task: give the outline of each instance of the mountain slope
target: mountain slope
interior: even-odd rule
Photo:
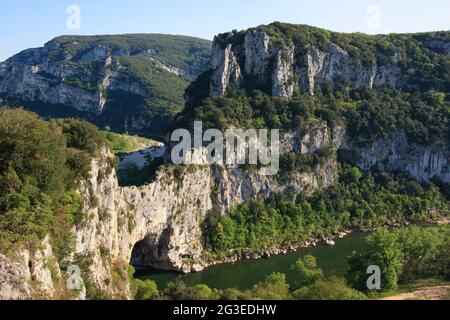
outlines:
[[[0,95],[5,105],[23,106],[48,117],[76,116],[85,118],[101,126],[108,126],[119,131],[128,131],[162,135],[173,115],[182,109],[184,102],[183,95],[188,84],[209,67],[210,41],[189,37],[154,34],[131,34],[114,36],[62,36],[51,41],[41,48],[26,50],[12,57],[0,65]]]
[[[216,37],[213,44],[211,69],[199,77],[187,90],[187,106],[178,117],[174,127],[190,127],[194,120],[201,120],[210,127],[223,129],[230,126],[252,128],[275,128],[290,132],[304,128],[319,121],[324,121],[332,128],[345,128],[350,141],[355,143],[351,149],[365,150],[363,159],[356,159],[350,155],[345,158],[367,170],[375,166],[383,171],[388,167],[397,170],[399,166],[420,179],[428,180],[436,175],[445,182],[450,181],[448,150],[450,143],[450,58],[448,48],[450,44],[450,32],[435,32],[416,34],[369,35],[337,33],[309,26],[275,23],[243,31],[222,34]],[[423,157],[418,168],[413,165],[409,159]],[[411,154],[414,144],[420,152]]]

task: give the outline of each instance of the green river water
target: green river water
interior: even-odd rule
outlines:
[[[165,288],[167,283],[178,278],[182,279],[187,285],[192,286],[198,284],[205,284],[212,288],[220,289],[235,288],[243,290],[251,288],[255,284],[264,280],[266,276],[274,272],[286,273],[288,283],[293,283],[298,280],[291,270],[291,266],[300,258],[309,254],[315,256],[320,267],[329,275],[345,275],[348,268],[347,257],[351,255],[353,251],[363,250],[365,245],[363,240],[366,235],[361,233],[356,233],[346,238],[337,240],[334,247],[322,245],[312,248],[305,249],[284,255],[280,255],[274,256],[268,259],[245,261],[234,264],[229,264],[212,267],[201,272],[184,275],[173,273],[153,273],[138,272],[137,277],[141,279],[150,279],[156,281],[159,289]]]

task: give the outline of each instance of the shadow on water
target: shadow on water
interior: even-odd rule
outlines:
[[[231,288],[235,288],[243,290],[251,288],[255,284],[264,280],[266,276],[274,272],[280,272],[286,274],[288,283],[292,284],[297,280],[291,268],[298,259],[308,255],[312,255],[316,257],[319,265],[327,275],[333,275],[344,276],[348,269],[347,258],[355,251],[364,250],[365,246],[364,239],[367,234],[360,233],[356,233],[344,239],[337,240],[334,247],[322,245],[283,255],[274,256],[269,259],[246,261],[240,262],[236,264],[229,264],[212,267],[198,273],[183,275],[177,273],[163,272],[149,269],[141,270],[136,273],[136,277],[142,279],[150,279],[155,281],[160,289],[165,288],[168,282],[173,281],[178,278],[184,281],[187,285],[192,286],[198,284],[205,284],[212,288],[222,289]]]

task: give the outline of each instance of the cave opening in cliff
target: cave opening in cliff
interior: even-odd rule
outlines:
[[[164,272],[167,271],[163,268],[163,264],[160,258],[164,256],[164,245],[163,241],[164,237],[158,240],[153,237],[147,237],[142,240],[138,241],[134,246],[131,255],[130,264],[135,268],[136,272],[135,276],[139,276]]]
[[[130,263],[137,271],[142,270],[147,270],[152,268],[152,264],[155,248],[155,244],[150,238],[146,238],[137,242],[134,246],[132,251]]]

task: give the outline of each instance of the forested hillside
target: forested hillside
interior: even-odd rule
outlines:
[[[184,92],[189,83],[208,68],[210,52],[210,41],[188,37],[153,34],[137,34],[135,35],[103,36],[62,36],[51,41],[42,48],[26,50],[0,64],[0,96],[3,105],[25,107],[46,117],[64,117],[75,116],[87,119],[101,127],[109,127],[117,131],[127,131],[150,135],[163,136],[174,114],[182,110],[184,103]]]

